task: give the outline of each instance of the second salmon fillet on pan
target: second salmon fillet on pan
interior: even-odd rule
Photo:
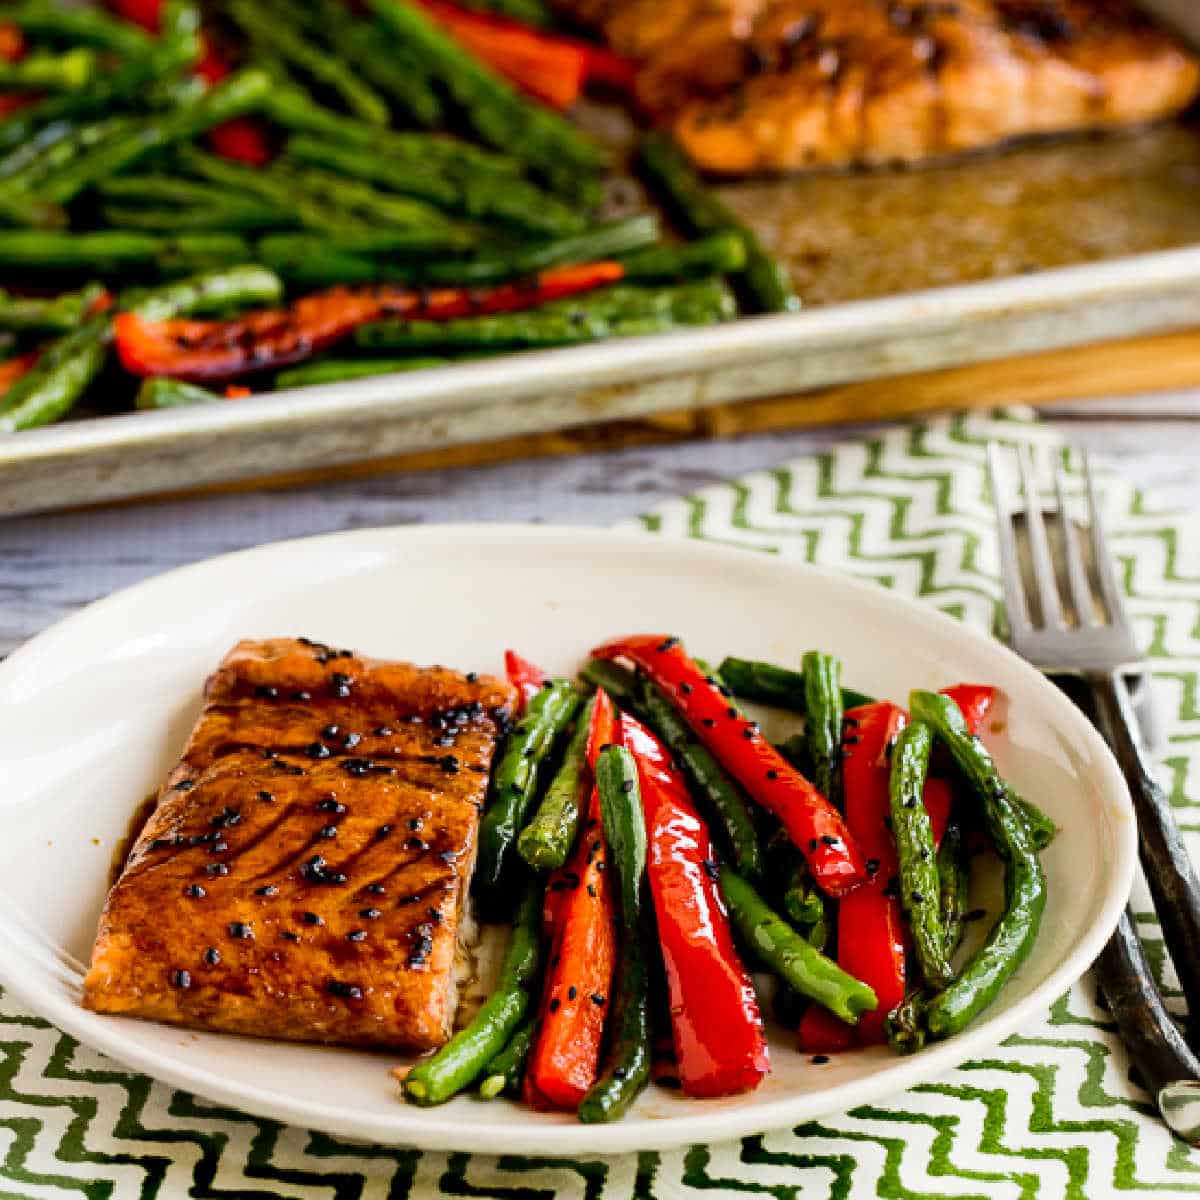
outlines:
[[[1172,116],[1188,106],[1200,88],[1200,64],[1176,38],[1146,17],[1130,0],[572,0],[579,17],[601,27],[614,47],[639,62],[638,97],[651,115],[667,124],[697,165],[714,173],[784,172],[816,167],[917,162],[993,146],[1020,136],[1125,127]]]
[[[497,739],[511,712],[515,693],[499,679],[363,658],[300,638],[237,644],[208,682],[203,712],[105,906],[84,988],[86,1007],[208,1029],[278,1038],[419,1050],[440,1046],[450,1034],[456,997],[452,968],[461,911],[474,863],[477,828]]]

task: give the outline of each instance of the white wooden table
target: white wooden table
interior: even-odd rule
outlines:
[[[82,605],[150,575],[209,556],[282,538],[377,525],[487,520],[606,524],[637,514],[657,502],[715,481],[816,451],[832,442],[870,432],[862,426],[678,444],[559,459],[377,477],[290,491],[235,494],[21,518],[0,523],[0,655]],[[1109,458],[1138,484],[1179,507],[1200,508],[1200,393],[1049,409],[1044,414],[1073,441]]]

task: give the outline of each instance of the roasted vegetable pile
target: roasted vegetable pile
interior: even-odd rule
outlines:
[[[666,240],[656,213],[605,219],[605,181],[615,168],[611,154],[565,113],[587,88],[620,98],[630,79],[628,65],[595,44],[550,32],[539,0],[511,0],[468,8],[438,0],[210,0],[114,0],[110,8],[21,0],[0,7],[0,275],[16,294],[1,294],[0,432],[50,423],[75,408],[104,374],[103,408],[169,408],[271,390],[434,366],[465,358],[712,324],[745,312],[789,310],[797,305],[784,271],[708,192],[667,139],[649,134],[639,155],[642,174],[686,240]],[[173,302],[145,300],[147,287],[184,280]]]

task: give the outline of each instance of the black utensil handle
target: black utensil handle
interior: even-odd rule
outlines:
[[[1165,942],[1194,1022],[1200,1013],[1200,880],[1176,822],[1168,798],[1155,779],[1140,745],[1132,702],[1123,679],[1108,674],[1090,678],[1097,725],[1116,756],[1131,792],[1137,817],[1141,861],[1163,931]]]
[[[1195,1057],[1163,1003],[1135,929],[1131,913],[1126,908],[1113,935],[1095,964],[1099,983],[1127,1051],[1170,1128],[1193,1144],[1200,1129],[1194,1110],[1183,1100],[1200,1079],[1200,1061]]]

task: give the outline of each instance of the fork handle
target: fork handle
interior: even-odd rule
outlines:
[[[1140,857],[1170,955],[1191,1014],[1200,1014],[1200,880],[1176,822],[1168,798],[1155,779],[1136,732],[1136,718],[1126,684],[1118,675],[1105,674],[1090,677],[1097,724],[1119,762],[1132,795],[1138,824]]]
[[[1166,1123],[1175,1133],[1195,1146],[1200,1138],[1200,1062],[1194,1056],[1166,1008],[1154,982],[1129,909],[1125,910],[1113,935],[1095,965],[1100,986],[1132,1064],[1138,1069],[1145,1087],[1155,1101]]]

